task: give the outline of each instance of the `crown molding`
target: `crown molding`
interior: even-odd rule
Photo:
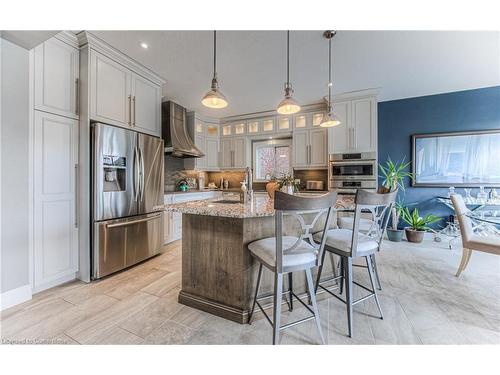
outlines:
[[[62,31],[54,36],[54,37],[63,42],[69,45],[78,49],[79,48],[79,44],[77,36],[72,32],[70,31]]]
[[[78,39],[79,47],[82,48],[88,47],[101,53],[114,60],[118,63],[122,65],[153,82],[161,86],[165,85],[166,79],[151,70],[135,60],[121,52],[93,34],[87,31],[81,31],[76,36]]]

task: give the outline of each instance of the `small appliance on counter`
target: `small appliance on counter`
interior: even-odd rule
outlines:
[[[184,178],[177,183],[177,187],[179,191],[183,191],[184,192],[188,190],[189,188],[188,183]]]
[[[323,191],[324,189],[324,182],[322,181],[317,181],[309,180],[311,181],[306,181],[306,190],[315,191]]]

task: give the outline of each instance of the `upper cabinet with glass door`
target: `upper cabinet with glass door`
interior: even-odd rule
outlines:
[[[292,130],[292,116],[279,116],[277,122],[277,131],[280,132],[291,132]]]
[[[257,119],[252,119],[254,120],[248,120],[247,123],[247,134],[251,135],[255,135],[260,133],[261,123],[261,121]]]
[[[276,122],[274,117],[270,117],[272,118],[265,118],[262,120],[262,124],[261,133],[274,133],[276,130]]]

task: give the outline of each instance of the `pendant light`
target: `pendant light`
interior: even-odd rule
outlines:
[[[218,109],[227,107],[228,103],[226,98],[219,89],[219,85],[217,80],[216,65],[216,33],[215,29],[213,34],[214,40],[213,39],[214,46],[213,77],[212,82],[211,89],[206,93],[202,99],[202,104],[207,107],[212,108]]]
[[[287,73],[287,81],[285,84],[285,97],[279,104],[277,108],[277,112],[281,114],[293,114],[299,112],[301,108],[299,104],[295,100],[292,96],[293,90],[289,78],[289,36],[290,32],[287,30],[287,67],[286,65]]]
[[[324,115],[319,127],[333,127],[341,124],[340,120],[333,112],[331,99],[332,79],[331,75],[332,71],[332,66],[331,59],[332,55],[331,48],[332,38],[336,35],[336,31],[327,30],[322,35],[329,40],[329,71],[328,92],[328,96],[327,113]]]

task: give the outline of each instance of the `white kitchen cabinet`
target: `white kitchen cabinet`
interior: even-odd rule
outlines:
[[[136,73],[119,63],[96,51],[91,50],[90,85],[90,116],[91,120],[99,121],[123,127],[135,129],[142,132],[157,136],[161,136],[161,87]]]
[[[309,132],[309,147],[310,151],[309,160],[309,167],[323,167],[327,166],[328,161],[327,138],[327,129],[323,128],[316,129],[311,129]]]
[[[182,237],[182,213],[164,211],[164,244],[181,239]],[[220,198],[221,192],[213,191],[208,191],[206,192],[200,191],[190,192],[178,194],[168,194],[164,195],[164,202],[167,206],[172,203],[180,203],[199,200],[208,199]]]
[[[131,126],[132,122],[132,113],[131,76],[129,69],[109,58],[97,52],[92,50],[91,55],[90,88],[90,116],[92,120],[100,121],[111,124],[126,127]]]
[[[131,90],[132,102],[132,126],[139,131],[153,135],[161,136],[161,87],[137,74],[133,73],[131,74],[132,80]]]
[[[233,168],[244,168],[247,166],[246,161],[246,138],[244,137],[234,137],[233,140]]]
[[[72,118],[78,118],[79,106],[78,80],[79,78],[79,50],[63,41],[54,37],[37,46],[34,50],[34,103],[35,109]]]
[[[220,145],[221,168],[232,168],[241,169],[247,167],[246,152],[246,137],[242,136],[243,137],[236,137],[224,138],[220,140]]]
[[[37,292],[67,281],[74,279],[78,268],[78,232],[76,192],[78,165],[78,120],[35,110],[33,128],[33,279],[33,289]]]
[[[206,155],[203,157],[199,157],[194,159],[195,161],[195,169],[204,169],[206,165],[206,159],[207,155],[205,147],[205,136],[195,135],[195,139],[194,139],[196,147],[202,152]]]
[[[294,167],[309,167],[309,130],[301,130],[293,132],[293,141]]]
[[[349,134],[351,114],[351,101],[344,101],[342,102],[334,103],[332,107],[334,114],[341,120],[341,124],[331,128],[328,130],[329,134],[329,154],[350,151],[349,142]]]
[[[219,167],[219,142],[217,138],[211,138],[207,137],[205,140],[205,146],[204,150],[205,154],[204,166],[206,170],[217,170]]]
[[[354,152],[365,152],[376,151],[377,147],[377,101],[375,96],[369,96],[369,97],[338,102],[333,104],[334,113],[341,119],[342,123],[335,127],[329,128],[329,142],[328,151],[331,155],[333,153]]]
[[[223,168],[231,168],[233,164],[233,150],[232,152],[233,139],[231,138],[222,138],[220,141],[220,167]]]
[[[322,168],[326,166],[328,161],[327,146],[327,130],[322,128],[313,128],[315,129],[297,130],[293,132],[293,149],[294,159],[293,166],[296,168]]]
[[[376,123],[376,100],[373,98],[365,98],[352,101],[352,140],[352,148],[360,152],[375,151],[376,149],[377,138]]]

